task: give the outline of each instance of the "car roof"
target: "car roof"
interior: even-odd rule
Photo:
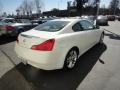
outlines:
[[[53,21],[67,21],[72,22],[77,21],[82,19],[74,18],[62,18],[58,19],[51,20]]]

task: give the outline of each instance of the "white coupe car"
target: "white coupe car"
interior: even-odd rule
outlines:
[[[103,43],[104,33],[104,31],[97,28],[90,22],[86,20],[80,19],[58,19],[50,21],[40,25],[29,31],[21,33],[18,37],[18,39],[15,46],[15,52],[17,53],[18,57],[22,59],[22,61],[35,67],[38,68],[46,70],[51,70],[64,68],[69,69],[75,68],[74,67],[76,63],[76,62],[80,56],[96,44],[99,43]]]

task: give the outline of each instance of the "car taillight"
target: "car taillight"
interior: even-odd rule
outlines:
[[[11,31],[15,29],[15,27],[11,26],[7,26],[5,27],[7,31]]]
[[[46,51],[52,51],[55,41],[55,39],[50,39],[38,45],[34,45],[30,48],[33,50],[37,50]]]

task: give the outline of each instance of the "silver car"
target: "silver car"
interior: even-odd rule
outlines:
[[[96,24],[99,25],[108,25],[108,20],[107,16],[98,16]]]

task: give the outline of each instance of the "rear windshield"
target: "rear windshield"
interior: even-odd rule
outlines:
[[[60,30],[66,26],[69,22],[67,21],[49,21],[40,25],[33,29],[37,30],[42,31],[55,32]]]

